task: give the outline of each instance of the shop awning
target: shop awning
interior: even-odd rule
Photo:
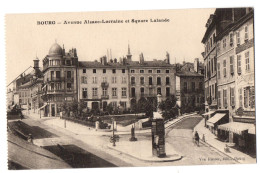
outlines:
[[[220,120],[227,114],[224,113],[218,113],[213,116],[213,117],[208,120],[207,120],[206,124],[209,126],[214,126],[214,124],[215,124]]]
[[[207,112],[203,114],[201,114],[205,117],[210,115],[214,113],[216,111],[211,111]]]
[[[232,132],[237,134],[241,135],[243,131],[250,130],[248,129],[254,128],[254,124],[245,123],[235,122],[230,122],[230,123],[219,125],[218,128],[219,129]]]

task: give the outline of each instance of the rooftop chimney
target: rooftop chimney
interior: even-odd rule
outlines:
[[[144,63],[144,57],[142,52],[139,56],[139,63],[142,64]]]
[[[197,74],[199,70],[199,58],[195,58],[194,63],[194,70]]]
[[[166,63],[169,64],[170,64],[170,56],[168,52],[166,52]]]

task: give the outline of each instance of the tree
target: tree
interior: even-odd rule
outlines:
[[[87,113],[87,103],[83,101],[80,101],[78,105],[78,112],[80,116],[83,116],[83,112],[86,113]]]
[[[176,104],[177,100],[178,99],[174,96],[176,95],[171,95],[171,96],[167,98],[167,99],[163,101],[159,104],[159,108],[162,112],[162,115],[165,120],[172,118],[175,118],[178,114],[178,109],[179,109]]]

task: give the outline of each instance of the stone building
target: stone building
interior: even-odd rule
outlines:
[[[42,69],[44,86],[42,89],[43,95],[42,97],[45,103],[44,108],[44,112],[45,116],[56,116],[61,111],[64,101],[71,102],[78,99],[77,96],[78,89],[77,82],[78,78],[77,69],[78,64],[77,49],[73,48],[67,52],[64,51],[66,50],[56,43],[54,43],[49,50],[49,54],[43,59],[43,71]]]
[[[111,62],[107,62],[107,57],[105,56],[100,58],[100,62],[96,61],[80,61],[78,69],[79,78],[78,83],[79,88],[78,95],[79,100],[86,102],[90,109],[100,109],[106,111],[107,106],[111,103],[113,107],[121,107],[126,110],[129,106],[128,77],[128,71],[127,67],[123,63],[117,62],[117,59],[115,59]]]
[[[180,106],[183,113],[187,112],[198,111],[204,109],[204,100],[205,102],[204,95],[204,80],[203,71],[200,67],[199,62],[200,61],[196,58],[193,65],[193,63],[186,63],[177,71],[176,76],[176,90],[177,96],[179,100],[179,106]]]

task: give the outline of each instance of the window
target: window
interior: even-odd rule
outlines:
[[[195,82],[191,82],[192,90],[193,93],[195,90]]]
[[[96,73],[96,69],[93,69],[93,73]]]
[[[220,50],[220,43],[218,41],[217,46],[217,52],[221,51]]]
[[[115,74],[116,73],[116,69],[112,69],[112,73]]]
[[[161,88],[157,88],[157,95],[160,94],[161,96]]]
[[[223,90],[223,105],[226,109],[227,105],[228,107],[227,102],[227,90]]]
[[[237,31],[237,45],[240,45],[240,31]]]
[[[212,36],[210,39],[210,47],[212,47]]]
[[[103,73],[106,73],[106,69],[103,69]]]
[[[166,87],[166,97],[169,97],[170,95],[170,88],[168,87]]]
[[[250,62],[249,56],[249,52],[246,52],[245,55],[245,59],[246,63],[245,61],[246,67],[246,71],[249,71],[250,69],[250,64],[249,60]]]
[[[166,85],[170,85],[170,77],[166,77]]]
[[[149,78],[149,85],[153,85],[153,80],[152,79],[154,78],[150,77]]]
[[[153,73],[153,70],[148,70],[148,73]]]
[[[122,73],[125,73],[125,69],[122,69]]]
[[[83,69],[83,73],[86,73],[86,69]]]
[[[235,106],[235,97],[234,88],[230,88],[230,104],[231,106]]]
[[[239,107],[241,107],[242,109],[243,105],[243,97],[242,88],[240,88],[239,91]]]
[[[255,108],[255,89],[253,85],[251,88],[250,86],[250,95],[249,93],[250,99],[249,97],[250,101],[249,99],[251,108]]]
[[[140,84],[143,85],[144,85],[144,77],[140,77]]]
[[[226,48],[226,38],[224,38],[223,41],[223,48]]]
[[[87,98],[87,88],[82,88],[82,96],[83,98]]]
[[[226,60],[223,60],[223,74],[225,78],[226,76]]]
[[[218,69],[217,74],[219,80],[221,78],[220,73],[220,64],[219,62],[217,66]]]
[[[140,73],[144,73],[144,70],[140,70]]]
[[[203,88],[203,83],[201,82],[199,82],[199,89],[202,90]]]
[[[233,33],[230,33],[229,36],[229,40],[230,38],[229,43],[230,41],[230,46],[233,46]]]
[[[135,70],[131,70],[131,73],[135,73]]]
[[[115,101],[116,102],[111,102],[112,106],[112,107],[116,108],[117,106],[117,102]]]
[[[127,89],[126,88],[122,88],[122,97],[126,97],[127,95]]]
[[[71,61],[70,60],[66,60],[66,65],[70,66],[71,65]]]
[[[131,96],[134,97],[135,97],[135,88],[131,88]]]
[[[98,88],[92,88],[92,96],[95,97],[98,95]]]
[[[108,95],[107,92],[107,88],[103,88],[102,91],[102,96],[107,96]]]
[[[54,83],[51,83],[51,90],[54,90]]]
[[[122,84],[126,84],[127,82],[126,81],[126,77],[122,77]]]
[[[184,88],[183,89],[186,94],[187,92],[187,82],[184,82]]]
[[[170,70],[166,70],[166,73],[169,73]]]
[[[54,71],[51,71],[51,80],[55,79],[54,78]]]
[[[144,88],[140,88],[141,97],[144,97]]]
[[[242,71],[241,66],[241,55],[237,55],[237,73],[240,75]]]
[[[149,88],[149,96],[152,96],[153,94],[153,88]]]
[[[234,70],[233,59],[234,59],[233,56],[230,56],[230,74],[233,75],[234,74]]]
[[[115,77],[112,77],[112,83],[117,83],[117,77],[113,76]]]
[[[93,84],[96,84],[97,82],[97,77],[93,77]]]
[[[87,77],[86,76],[82,76],[81,79],[81,83],[83,84],[87,84]]]
[[[71,76],[71,71],[67,71],[67,78],[71,78],[72,74]]]
[[[71,83],[67,83],[67,89],[70,90],[72,89],[72,84]]]
[[[161,78],[159,77],[157,77],[157,85],[161,85]]]
[[[221,91],[218,91],[218,107],[221,108]]]
[[[161,73],[161,70],[157,70],[157,73]]]
[[[245,39],[244,37],[245,41],[248,41],[248,26],[246,24],[245,29]]]
[[[104,77],[102,78],[103,82],[107,82],[107,77]]]
[[[131,84],[134,85],[135,83],[135,77],[131,77]]]
[[[56,71],[56,78],[60,78],[61,77],[60,73],[61,75],[60,71]]]
[[[247,108],[248,108],[249,104],[249,87],[245,87],[247,88],[244,88],[244,107]]]
[[[112,88],[112,97],[117,97],[117,88]]]

